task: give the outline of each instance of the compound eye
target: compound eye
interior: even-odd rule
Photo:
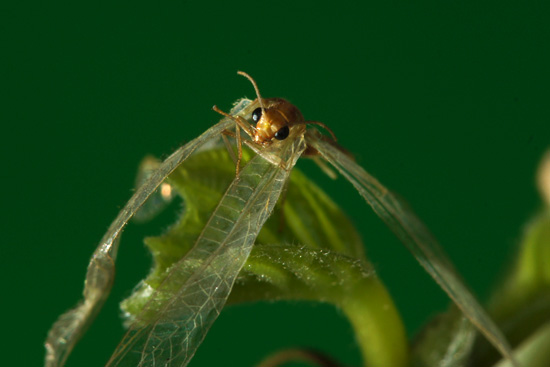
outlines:
[[[262,113],[262,109],[259,107],[255,109],[252,114],[252,120],[256,123],[261,119]]]
[[[283,140],[287,138],[289,134],[289,128],[288,126],[284,126],[275,133],[274,137],[278,140]]]

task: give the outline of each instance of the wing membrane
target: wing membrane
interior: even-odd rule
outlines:
[[[306,136],[306,142],[314,148],[347,179],[350,181],[376,213],[406,246],[425,269],[449,296],[465,315],[487,338],[505,357],[513,361],[511,349],[504,336],[464,284],[458,275],[437,241],[416,215],[410,210],[405,202],[399,199],[345,154],[331,144],[323,140],[315,130],[309,130]]]
[[[237,275],[245,263],[258,233],[271,213],[289,175],[290,171],[305,148],[303,129],[295,136],[266,148],[266,153],[276,153],[285,164],[283,168],[270,162],[260,155],[254,156],[229,187],[190,252],[171,269],[169,274],[142,311],[143,320],[137,319],[116,350],[107,366],[149,367],[156,366],[186,366],[223,307]],[[147,319],[151,314],[155,314],[152,321]]]
[[[219,123],[213,126],[198,137],[178,149],[163,162],[159,167],[136,191],[112,223],[94,252],[88,266],[83,293],[83,298],[78,305],[60,316],[49,331],[45,346],[46,348],[45,367],[56,367],[63,366],[75,345],[91,323],[105,302],[113,282],[115,270],[115,264],[120,236],[125,226],[130,219],[169,174],[183,162],[197,149],[214,138],[219,137],[222,131],[234,126],[234,122],[229,119],[224,119]],[[237,112],[245,108],[251,101],[244,100],[233,109]]]

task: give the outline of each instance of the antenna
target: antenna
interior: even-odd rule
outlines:
[[[256,93],[262,112],[264,111],[264,107],[262,98],[260,94],[259,89],[256,82],[255,81],[250,75],[242,71],[238,71],[237,74],[238,74],[245,77],[252,83]]]

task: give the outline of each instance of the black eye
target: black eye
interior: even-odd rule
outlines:
[[[257,123],[260,119],[262,115],[262,110],[259,106],[259,108],[255,109],[252,114],[252,120]]]
[[[284,126],[275,133],[274,137],[278,140],[283,140],[287,138],[289,134],[289,128],[288,126]]]

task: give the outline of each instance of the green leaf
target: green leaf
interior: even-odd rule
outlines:
[[[262,228],[251,254],[232,291],[228,303],[235,303],[269,299],[286,299],[328,302],[342,309],[352,324],[366,364],[370,366],[406,366],[408,349],[403,325],[391,298],[364,255],[364,247],[356,230],[344,213],[326,194],[295,168],[291,174],[284,202],[278,204],[273,214]],[[201,232],[225,190],[235,177],[235,167],[226,149],[218,147],[200,152],[191,157],[169,177],[169,182],[183,199],[183,210],[180,219],[161,236],[148,238],[144,241],[153,254],[153,266],[149,275],[121,305],[130,321],[139,314],[152,293],[170,271],[171,266],[185,255]],[[244,161],[250,158],[251,153],[245,150]],[[152,316],[140,315],[140,321]]]
[[[505,279],[492,296],[489,303],[489,311],[508,339],[513,347],[516,347],[538,330],[541,325],[550,321],[550,210],[547,209],[541,213],[527,226],[517,254],[514,258],[515,262],[510,268]],[[474,359],[482,361],[493,361],[496,357],[491,349],[484,343],[480,342],[476,349]]]
[[[318,249],[294,245],[258,245],[253,249],[247,264],[241,273],[242,277],[233,289],[230,300],[234,302],[249,301],[260,299],[274,300],[279,299],[310,300],[330,303],[341,309],[350,322],[353,328],[365,362],[366,366],[407,366],[407,344],[402,323],[390,297],[384,286],[376,276],[373,269],[366,261],[348,256],[329,249]]]
[[[519,342],[545,320],[550,320],[550,210],[539,215],[527,228],[514,264],[507,278],[499,290],[492,298],[490,309],[496,319],[507,325],[506,330],[510,335],[514,343]]]
[[[521,366],[536,367],[545,367],[550,366],[550,322],[538,328],[536,332],[531,335],[518,346],[515,351],[515,355]],[[503,360],[493,367],[512,367],[509,361]]]
[[[540,331],[544,329],[541,325],[550,325],[550,150],[544,156],[539,169],[538,178],[539,191],[545,207],[526,227],[516,255],[514,263],[510,266],[505,278],[491,297],[488,309],[507,337],[513,347],[517,349],[521,359],[526,366],[549,366],[548,361],[542,364],[538,362],[540,355],[532,351],[534,346],[546,342],[546,347],[550,346],[549,333]],[[489,362],[497,359],[492,350],[484,342],[479,342],[474,351],[474,359],[483,362]],[[528,360],[532,355],[534,359]]]

